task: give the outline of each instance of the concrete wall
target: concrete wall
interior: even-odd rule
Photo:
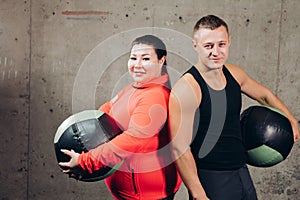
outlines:
[[[75,112],[86,109],[93,109],[110,98],[121,87],[129,80],[126,71],[129,43],[135,36],[146,33],[158,34],[167,44],[169,51],[169,63],[173,81],[196,60],[190,44],[190,37],[194,23],[202,16],[208,14],[217,14],[228,22],[232,39],[231,52],[229,62],[242,66],[251,76],[268,87],[278,95],[300,120],[300,60],[299,33],[300,5],[298,0],[213,0],[209,1],[199,0],[156,0],[152,1],[140,0],[119,1],[115,0],[56,0],[52,1],[40,0],[0,0],[0,132],[2,140],[0,148],[0,199],[112,199],[103,182],[91,183],[77,182],[62,174],[57,164],[54,152],[53,138],[58,126],[66,117]],[[300,156],[298,143],[294,147],[287,160],[272,168],[262,169],[249,167],[260,199],[285,200],[293,200],[300,199]],[[186,192],[183,187],[176,199],[186,199]],[[255,103],[245,98],[243,108]]]

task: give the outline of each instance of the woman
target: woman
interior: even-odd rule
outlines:
[[[166,68],[166,58],[167,54],[165,44],[158,38],[152,35],[145,35],[134,40],[132,46],[128,63],[128,70],[135,82],[129,85],[119,92],[117,96],[99,108],[102,111],[113,117],[124,131],[109,142],[98,147],[86,153],[78,154],[72,151],[64,150],[62,151],[71,157],[70,161],[66,163],[60,163],[60,165],[69,168],[65,173],[74,174],[77,166],[90,172],[101,169],[103,167],[113,165],[124,161],[123,165],[111,176],[105,179],[107,185],[112,194],[115,199],[146,199],[153,200],[157,199],[172,200],[181,183],[181,180],[178,175],[175,166],[170,158],[169,143],[167,128],[167,110],[170,88],[168,76]]]

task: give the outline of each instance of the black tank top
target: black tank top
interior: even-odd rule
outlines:
[[[198,169],[223,170],[232,170],[240,168],[245,164],[246,156],[244,147],[242,141],[240,122],[241,100],[241,90],[240,86],[225,66],[223,66],[223,70],[226,80],[226,85],[224,89],[220,90],[214,90],[207,84],[196,68],[193,65],[186,73],[191,74],[198,83],[201,89],[202,95],[202,99],[199,108],[195,114],[194,125],[193,140],[190,146]]]

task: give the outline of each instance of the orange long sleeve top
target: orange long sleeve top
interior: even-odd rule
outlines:
[[[112,166],[124,161],[123,165],[112,175],[105,179],[106,183],[115,199],[131,199],[129,200],[140,199],[151,200],[164,198],[176,192],[181,184],[181,180],[176,170],[176,168],[171,158],[171,154],[169,146],[167,127],[167,109],[168,105],[169,91],[163,84],[168,80],[168,76],[165,75],[158,78],[154,79],[149,83],[141,85],[130,85],[126,87],[114,98],[100,107],[99,109],[111,116],[116,120],[123,132],[109,142],[99,146],[96,148],[80,155],[78,162],[82,168],[91,172],[106,166]]]

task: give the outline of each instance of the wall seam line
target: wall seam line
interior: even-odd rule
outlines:
[[[276,70],[276,77],[275,90],[275,94],[278,95],[279,91],[279,87],[280,77],[279,79],[280,73],[280,69],[281,61],[280,63],[281,53],[281,46],[282,32],[282,28],[283,8],[284,0],[282,0],[281,3],[280,13],[279,28],[278,43],[278,47],[277,58],[278,58]]]
[[[30,0],[30,5],[29,11],[30,9],[29,22],[29,60],[28,79],[28,127],[27,146],[27,185],[27,195],[26,193],[27,198],[26,199],[28,200],[29,198],[29,187],[30,163],[30,137],[31,119],[31,74],[32,56],[32,0]]]

